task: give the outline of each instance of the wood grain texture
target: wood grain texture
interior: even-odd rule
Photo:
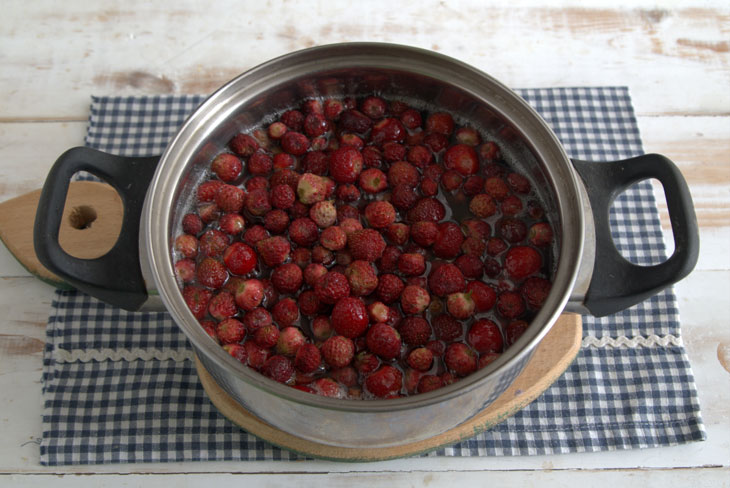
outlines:
[[[567,368],[575,357],[580,347],[582,335],[581,317],[574,314],[563,314],[541,342],[527,366],[510,387],[486,409],[464,423],[444,433],[419,442],[405,442],[398,446],[383,448],[346,448],[310,441],[280,430],[268,424],[244,409],[219,386],[196,357],[196,367],[202,384],[212,402],[222,414],[245,430],[281,447],[315,458],[352,462],[372,462],[416,455],[467,439],[505,420],[530,403],[553,383]]]

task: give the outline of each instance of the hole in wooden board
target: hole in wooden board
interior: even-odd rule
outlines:
[[[73,257],[84,259],[93,259],[103,256],[112,249],[119,236],[124,213],[122,201],[120,197],[112,186],[102,182],[92,181],[72,181],[69,187],[59,231],[59,243],[62,249]]]

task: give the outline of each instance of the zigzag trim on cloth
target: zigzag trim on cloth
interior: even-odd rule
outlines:
[[[662,347],[677,346],[681,347],[683,344],[681,337],[671,335],[660,336],[654,334],[647,336],[643,336],[629,337],[625,336],[613,337],[605,337],[598,338],[594,336],[587,336],[582,339],[581,347],[586,348],[603,348],[610,347],[615,348]]]
[[[172,349],[143,349],[139,348],[127,349],[108,349],[110,348],[83,350],[79,349],[69,350],[54,348],[54,358],[57,363],[68,363],[81,362],[85,363],[93,361],[101,362],[104,361],[130,361],[141,360],[146,361],[157,360],[162,361],[171,360],[177,362],[182,362],[188,360],[193,360],[194,356],[192,351],[188,350]]]

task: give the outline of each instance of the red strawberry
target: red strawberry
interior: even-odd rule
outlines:
[[[443,383],[440,377],[435,375],[425,375],[420,378],[417,388],[417,393],[426,393],[437,389],[442,387]]]
[[[259,306],[263,299],[264,293],[264,286],[262,282],[256,279],[251,279],[240,282],[235,293],[236,304],[242,309],[246,311],[250,311]]]
[[[553,239],[553,234],[551,226],[546,222],[539,222],[532,225],[528,232],[528,240],[532,245],[540,247],[549,245]]]
[[[526,277],[539,271],[542,266],[542,259],[538,251],[531,247],[525,246],[516,246],[509,249],[505,257],[504,266],[509,275],[513,278],[518,280]]]
[[[379,145],[389,142],[403,142],[407,134],[406,129],[400,121],[394,118],[385,118],[376,123],[373,127],[371,132],[370,139],[374,144]]]
[[[222,344],[239,343],[246,336],[246,328],[240,321],[234,318],[227,318],[220,322],[217,327],[217,335],[219,340]]]
[[[463,332],[461,323],[449,315],[447,314],[440,314],[432,319],[432,324],[436,337],[441,340],[446,342],[450,342],[458,338]]]
[[[349,282],[352,294],[359,296],[365,296],[370,294],[376,289],[378,282],[377,276],[373,267],[369,262],[361,260],[354,260],[346,269],[345,274]]]
[[[296,192],[300,202],[306,205],[310,205],[320,201],[324,200],[328,192],[329,182],[328,178],[311,173],[304,173],[298,181]]]
[[[335,99],[329,98],[324,101],[323,106],[323,112],[326,118],[331,121],[335,121],[339,119],[340,114],[344,111],[344,105],[342,101]]]
[[[444,165],[446,169],[452,169],[457,171],[461,174],[466,176],[475,174],[479,168],[479,162],[476,152],[473,147],[465,144],[457,144],[448,148],[443,157]]]
[[[204,255],[212,257],[217,257],[221,255],[229,244],[229,237],[221,231],[213,229],[209,229],[200,237],[199,244],[199,252]]]
[[[245,347],[240,344],[226,344],[221,347],[227,352],[241,363],[246,364],[248,359],[248,354]]]
[[[299,328],[290,326],[281,330],[276,346],[277,353],[291,357],[295,356],[298,350],[306,341],[306,340],[302,332]]]
[[[407,216],[409,221],[413,222],[424,221],[438,222],[444,218],[445,214],[445,208],[441,202],[434,198],[430,197],[419,199],[416,203],[408,212]]]
[[[378,229],[381,229],[386,227],[394,222],[396,218],[396,212],[394,207],[388,201],[375,201],[368,204],[365,209],[365,216],[370,227]]]
[[[279,328],[272,324],[273,325],[267,325],[259,328],[254,331],[252,340],[261,347],[266,348],[270,348],[276,345],[278,341],[280,334]]]
[[[331,378],[339,383],[344,385],[348,387],[353,387],[357,385],[358,381],[358,373],[352,366],[347,366],[342,368],[337,368],[331,369],[329,373]]]
[[[246,169],[249,174],[256,175],[267,175],[273,168],[273,160],[271,156],[263,152],[260,151],[253,154],[247,161]]]
[[[243,241],[250,246],[255,246],[258,241],[268,238],[270,235],[268,231],[264,227],[260,225],[254,225],[244,232],[243,237]]]
[[[271,354],[270,349],[264,348],[249,340],[243,344],[248,357],[248,366],[256,370],[260,370]]]
[[[183,292],[182,292],[184,300],[190,310],[197,319],[201,319],[204,317],[208,307],[209,302],[212,296],[212,291],[198,286],[194,286],[190,285],[183,288]]]
[[[343,229],[338,226],[330,226],[323,230],[319,238],[320,242],[324,248],[333,251],[338,251],[344,249],[347,244],[347,235]]]
[[[440,184],[446,191],[451,192],[457,189],[461,186],[463,179],[461,174],[455,170],[449,170],[442,174]]]
[[[205,257],[199,264],[197,270],[197,279],[199,283],[205,286],[216,289],[222,287],[228,277],[228,273],[224,265],[219,261],[213,258]]]
[[[353,297],[344,297],[338,301],[332,309],[331,320],[333,328],[339,335],[350,338],[355,338],[361,336],[367,328],[369,320],[366,306],[361,299]]]
[[[466,291],[471,294],[471,297],[475,304],[475,311],[478,313],[488,312],[494,305],[496,301],[496,292],[492,287],[480,281],[471,281],[467,284]]]
[[[422,123],[421,113],[414,109],[406,109],[400,116],[401,122],[409,129],[413,130],[420,127]]]
[[[491,352],[485,353],[480,355],[478,363],[478,369],[482,369],[490,364],[500,357],[501,353]]]
[[[328,304],[334,304],[339,300],[350,295],[350,287],[347,278],[344,274],[337,272],[328,272],[314,284],[314,291],[321,302]]]
[[[481,277],[483,273],[483,263],[477,256],[470,254],[465,254],[458,257],[454,262],[456,265],[462,272],[466,278],[477,279]]]
[[[454,126],[454,122],[453,118],[449,113],[443,112],[435,112],[428,116],[425,123],[425,128],[426,132],[436,133],[448,136],[453,132]]]
[[[484,143],[479,146],[479,154],[484,160],[489,161],[494,161],[500,157],[499,149],[496,143],[492,141],[489,141]]]
[[[244,191],[242,189],[232,185],[225,184],[220,187],[215,197],[215,202],[218,207],[225,212],[230,212],[235,213],[240,211],[243,207],[246,196]]]
[[[407,276],[417,276],[422,274],[425,272],[426,266],[424,255],[417,253],[402,253],[398,259],[398,270],[403,274]]]
[[[448,295],[446,301],[447,311],[455,318],[464,320],[472,316],[475,310],[475,305],[470,293],[455,293]]]
[[[364,162],[363,157],[359,150],[351,146],[344,146],[334,151],[330,156],[329,175],[338,183],[355,183],[363,167]]]
[[[505,344],[508,346],[514,344],[525,331],[528,328],[529,324],[522,320],[515,320],[510,322],[507,326],[505,330]]]
[[[405,314],[420,314],[427,308],[430,303],[430,295],[425,289],[419,286],[411,285],[407,285],[403,290],[401,294],[401,308]]]
[[[528,306],[534,310],[537,310],[541,308],[549,293],[551,288],[551,284],[549,280],[539,277],[530,277],[525,280],[520,289],[520,293]]]
[[[508,247],[507,243],[503,240],[497,237],[493,237],[488,239],[486,249],[487,253],[491,256],[496,256],[500,254],[505,251]]]
[[[420,221],[414,223],[411,227],[411,239],[417,244],[424,247],[429,247],[435,242],[439,234],[439,228],[436,223],[428,221]]]
[[[263,307],[258,307],[246,313],[243,317],[242,321],[246,327],[247,331],[251,334],[260,328],[271,325],[273,323],[271,314]]]
[[[320,228],[325,228],[334,225],[337,219],[337,214],[336,209],[332,201],[321,201],[313,204],[309,211],[309,218]]]
[[[229,235],[236,236],[240,234],[244,230],[245,226],[245,220],[240,214],[236,213],[230,213],[223,215],[220,219],[219,224],[220,230]]]
[[[366,342],[368,350],[386,360],[394,359],[400,355],[401,347],[401,338],[399,334],[393,327],[381,322],[376,324],[369,328],[366,337]]]
[[[252,176],[244,184],[246,191],[250,191],[262,189],[269,191],[269,180],[262,176]]]
[[[482,220],[476,219],[468,219],[463,221],[462,222],[462,229],[466,236],[475,238],[485,242],[489,238],[491,234],[491,230],[490,225],[486,222]]]
[[[280,355],[276,355],[269,358],[264,364],[262,368],[262,373],[266,376],[280,383],[287,383],[292,377],[294,373],[294,367],[290,359]]]
[[[254,189],[247,194],[245,198],[245,209],[251,214],[255,216],[263,216],[271,210],[271,204],[269,198],[269,192],[265,189]]]
[[[302,284],[303,280],[303,274],[300,267],[293,263],[286,263],[275,268],[271,275],[271,279],[272,283],[277,290],[282,293],[288,293],[293,294],[298,291]]]
[[[382,98],[374,96],[369,96],[364,99],[361,103],[360,108],[363,113],[372,119],[377,120],[382,118],[385,114],[387,107],[386,102]]]
[[[420,180],[420,176],[418,171],[415,166],[405,161],[396,161],[389,167],[387,179],[390,186],[394,187],[400,185],[404,185],[412,187],[417,186]]]
[[[328,266],[335,261],[335,257],[332,251],[318,244],[312,248],[311,254],[311,258],[314,263],[322,264]],[[330,245],[335,242],[334,238]]]
[[[288,233],[292,242],[302,247],[311,247],[317,240],[319,236],[318,228],[315,222],[307,217],[294,219],[289,226]]]
[[[341,200],[345,202],[353,202],[360,199],[360,192],[356,186],[351,184],[341,184],[337,185],[336,192],[337,199]]]
[[[507,175],[507,182],[511,189],[517,193],[524,194],[529,193],[531,189],[531,185],[528,179],[524,176],[518,173],[512,172]]]
[[[343,111],[340,117],[340,127],[344,130],[363,134],[368,131],[372,125],[372,120],[360,111],[353,109]]]
[[[211,298],[208,308],[208,313],[214,318],[219,321],[233,316],[238,312],[234,297],[230,292],[224,290],[219,292]]]
[[[503,347],[503,341],[500,329],[496,323],[488,319],[479,319],[472,325],[467,334],[467,341],[478,353],[501,352]]]
[[[310,137],[317,137],[322,135],[329,130],[329,123],[325,117],[322,113],[311,113],[306,116],[303,126],[305,133]]]
[[[414,187],[407,185],[397,185],[391,190],[390,201],[392,205],[401,210],[406,210],[410,209],[415,205],[419,198]],[[408,220],[414,221],[412,218]]]
[[[281,146],[284,151],[295,156],[300,156],[306,153],[310,144],[309,140],[305,135],[295,131],[288,131],[281,137]]]
[[[251,272],[256,267],[257,259],[255,251],[249,246],[241,242],[236,242],[227,247],[223,253],[223,259],[226,266],[233,274],[240,275],[245,275]]]
[[[373,262],[380,258],[386,246],[386,244],[380,233],[373,229],[363,229],[351,233],[347,237],[347,245],[354,259],[359,260],[363,260]]]
[[[423,145],[411,145],[409,149],[406,157],[407,161],[416,166],[420,168],[425,168],[433,162],[433,155],[430,149]]]
[[[186,258],[178,261],[175,264],[175,273],[178,278],[184,283],[189,283],[195,279],[196,271],[196,264],[194,260]]]
[[[457,342],[449,345],[446,350],[444,358],[447,367],[459,376],[465,376],[473,372],[477,369],[477,361],[476,354],[464,343]]]
[[[439,297],[443,297],[453,293],[464,291],[466,286],[466,281],[463,274],[456,265],[449,263],[438,266],[434,266],[429,274],[428,281],[428,286],[431,292]]]
[[[232,154],[226,153],[222,153],[214,158],[211,164],[211,170],[217,175],[219,179],[225,182],[230,182],[234,180],[239,176],[242,169],[242,164],[239,158]]]
[[[384,398],[398,393],[401,389],[403,376],[401,371],[390,365],[383,365],[376,371],[368,376],[365,381],[365,385],[368,391],[377,397]]]
[[[319,378],[313,382],[313,389],[317,395],[333,398],[344,398],[345,396],[344,387],[331,378]]]
[[[270,198],[271,203],[274,208],[285,210],[291,208],[294,204],[296,197],[293,189],[288,185],[284,184],[280,184],[272,187]]]
[[[260,147],[256,139],[250,135],[240,133],[233,137],[229,144],[232,150],[237,154],[244,157],[249,157]]]
[[[486,180],[482,176],[478,175],[473,175],[468,177],[464,183],[463,189],[466,196],[473,196],[481,192]]]
[[[341,368],[346,366],[352,362],[354,355],[355,347],[353,341],[349,338],[340,335],[336,335],[329,338],[322,344],[321,353],[326,363],[334,368]]]
[[[318,348],[313,344],[304,344],[297,351],[294,363],[298,370],[304,373],[311,373],[319,368],[321,361],[321,354]]]
[[[360,173],[358,182],[361,189],[368,194],[375,194],[385,190],[388,186],[388,180],[385,174],[380,169],[374,168],[368,168]]]
[[[193,235],[187,234],[182,234],[175,239],[174,249],[186,258],[194,258],[198,253],[198,240]]]
[[[204,226],[203,222],[199,216],[193,213],[189,213],[184,216],[182,222],[182,226],[183,232],[196,236],[201,232]]]
[[[484,191],[497,201],[501,201],[508,196],[510,191],[508,186],[504,179],[498,176],[493,176],[488,178],[487,178],[484,184]]]
[[[411,316],[412,317],[406,317],[401,323],[398,330],[404,342],[411,346],[420,346],[427,343],[431,335],[431,326],[424,318]]]
[[[299,308],[296,301],[293,298],[287,297],[280,300],[273,306],[271,311],[274,321],[281,327],[288,327],[294,325],[299,318]]]
[[[318,341],[323,341],[331,336],[334,330],[332,326],[330,318],[326,316],[322,315],[314,318],[311,322],[310,326],[312,331],[313,338]]]
[[[404,373],[403,384],[402,389],[408,394],[413,394],[416,390],[423,373],[413,368],[407,368]]]
[[[493,215],[497,212],[497,207],[493,198],[489,195],[485,193],[480,193],[473,197],[469,204],[469,209],[471,213],[480,218],[487,218]]]
[[[218,191],[224,184],[222,181],[214,180],[210,180],[202,183],[200,185],[197,189],[197,198],[198,202],[213,202]]]
[[[283,210],[275,209],[267,213],[264,218],[264,225],[267,230],[274,234],[282,234],[289,226],[289,216]]]
[[[290,250],[291,249],[288,240],[280,236],[274,236],[269,238],[261,240],[256,243],[256,249],[266,265],[270,267],[274,267],[284,263],[289,256]]]
[[[496,305],[499,312],[503,317],[512,319],[520,317],[525,311],[525,306],[524,302],[518,293],[509,291],[505,291],[498,296]]]
[[[513,216],[518,214],[522,211],[523,207],[522,201],[518,197],[513,195],[508,195],[500,204],[500,208],[503,215],[508,216]]]
[[[419,347],[410,352],[407,358],[407,362],[410,367],[418,371],[424,372],[429,370],[433,363],[433,353],[428,349],[424,347]]]
[[[464,254],[472,255],[478,258],[484,253],[486,249],[486,245],[484,241],[480,239],[474,237],[468,236],[462,244],[461,249]]]
[[[394,222],[387,226],[384,232],[387,239],[392,243],[396,245],[404,245],[408,241],[410,234],[410,227],[406,224],[398,222]]]

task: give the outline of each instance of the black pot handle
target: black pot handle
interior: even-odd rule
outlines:
[[[604,316],[623,310],[652,296],[688,275],[696,265],[699,253],[699,231],[691,196],[687,184],[677,167],[666,157],[656,154],[649,154],[614,162],[600,163],[572,160],[574,166],[584,181],[592,208],[596,235],[596,254],[594,270],[584,305],[595,316]],[[675,249],[672,255],[662,263],[650,266],[641,266],[631,263],[621,255],[614,244],[609,223],[609,210],[615,197],[635,182],[655,177],[663,186],[673,232]]]
[[[148,297],[140,266],[139,249],[139,232],[141,215],[147,189],[157,166],[160,157],[137,158],[116,156],[86,147],[76,147],[67,151],[59,157],[49,172],[41,193],[34,226],[34,248],[39,261],[48,269],[76,288],[104,301],[127,310],[138,310]],[[114,187],[122,199],[124,210],[119,238],[109,252],[95,259],[82,259],[71,256],[62,249],[58,240],[61,221],[69,184],[73,175],[79,171],[85,171],[102,179]]]

